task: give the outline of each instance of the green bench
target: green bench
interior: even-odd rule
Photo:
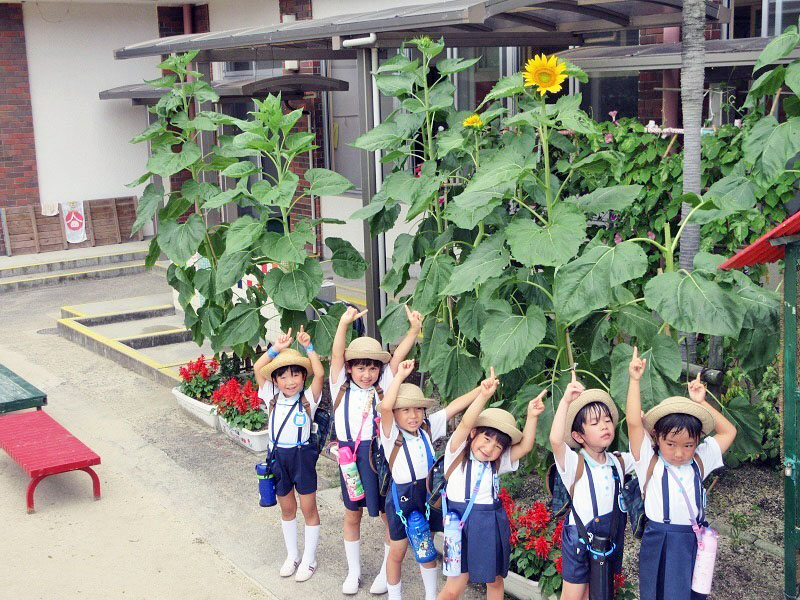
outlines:
[[[31,408],[41,409],[41,407],[47,404],[47,398],[46,394],[29,383],[17,374],[0,364],[0,414]]]

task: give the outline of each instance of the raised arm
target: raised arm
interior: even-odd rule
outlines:
[[[576,399],[585,389],[584,385],[577,381],[576,373],[572,369],[572,380],[567,386],[556,411],[553,420],[549,436],[550,444],[556,461],[559,467],[563,470],[565,465],[565,460],[566,446],[564,440],[564,433],[566,425],[566,416],[569,404]]]
[[[634,353],[629,366],[629,382],[626,403],[626,423],[630,449],[635,461],[640,459],[640,451],[645,433],[642,418],[640,382],[646,367],[646,359],[640,359],[638,355],[638,347],[634,347]]]
[[[314,401],[319,402],[321,396],[325,373],[322,363],[311,342],[310,335],[304,331],[304,327],[301,325],[300,330],[297,335],[297,340],[300,346],[303,347],[311,363],[313,378],[310,387]]]
[[[266,378],[261,375],[261,370],[276,357],[280,351],[290,346],[292,342],[292,329],[290,328],[287,333],[280,333],[277,338],[275,343],[257,360],[253,367],[258,386],[261,388],[267,382]]]
[[[422,324],[422,315],[417,311],[412,312],[407,305],[404,305],[410,325],[406,335],[396,349],[389,363],[389,366],[393,375],[397,374],[399,364],[403,362],[419,336]]]
[[[349,306],[341,318],[333,341],[330,364],[330,380],[335,383],[338,379],[345,362],[344,357],[347,335],[350,325],[369,311],[366,310],[359,312],[355,307]]]
[[[545,388],[537,397],[529,402],[526,421],[521,441],[513,446],[510,451],[510,458],[512,462],[519,460],[527,454],[532,451],[534,446],[539,415],[544,411],[544,406],[543,399],[547,392]]]
[[[488,401],[496,391],[500,381],[495,376],[494,367],[490,367],[490,376],[489,376],[474,390],[454,401],[455,402],[466,398],[472,396],[469,406],[449,441],[451,453],[460,447],[468,437],[480,414]]]
[[[408,376],[413,372],[415,362],[412,360],[401,362],[398,367],[398,371],[389,388],[385,393],[383,399],[380,404],[381,408],[381,424],[384,436],[387,437],[391,434],[392,427],[394,423],[393,409],[396,402],[398,393],[401,385]]]
[[[729,449],[735,439],[737,434],[737,428],[710,404],[706,400],[706,389],[700,378],[699,372],[697,378],[689,382],[688,386],[690,399],[706,408],[712,414],[714,419],[715,433],[714,438],[718,443],[723,454]]]

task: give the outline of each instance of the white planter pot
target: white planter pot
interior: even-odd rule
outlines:
[[[214,429],[218,429],[218,418],[214,410],[214,405],[207,404],[188,396],[181,392],[178,387],[173,387],[172,392],[179,404],[189,415],[210,427]]]
[[[539,590],[537,582],[527,579],[516,573],[510,571],[504,581],[505,593],[520,600],[556,600],[558,596],[552,595],[546,598],[542,596]]]
[[[219,418],[219,426],[221,431],[231,439],[243,447],[254,453],[262,453],[268,451],[269,439],[269,433],[266,429],[259,432],[253,432],[246,429],[237,429],[230,426],[226,420]]]

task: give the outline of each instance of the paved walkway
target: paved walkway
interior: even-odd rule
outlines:
[[[6,296],[0,311],[0,361],[42,389],[49,396],[48,412],[103,457],[98,469],[104,498],[92,502],[90,481],[84,472],[48,477],[36,490],[36,514],[27,515],[24,500],[26,475],[0,451],[0,514],[4,535],[0,550],[0,597],[27,600],[129,598],[147,600],[175,598],[214,599],[230,597],[253,599],[338,598],[346,570],[341,541],[341,504],[335,491],[322,492],[319,504],[323,527],[318,555],[319,569],[311,580],[302,584],[280,578],[277,573],[284,556],[279,510],[259,508],[254,456],[186,417],[177,407],[168,389],[51,333],[63,305],[166,292],[163,273],[158,271],[107,281],[86,281],[55,288],[43,288]],[[378,520],[369,519],[362,532],[363,583],[358,598],[371,598],[367,587],[381,565],[382,531]],[[404,597],[423,598],[416,565],[408,558],[405,566]],[[332,487],[337,477],[335,465],[321,458],[319,465],[321,488]],[[482,596],[470,591],[470,599]]]

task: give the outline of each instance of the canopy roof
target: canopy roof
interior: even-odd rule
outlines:
[[[773,229],[720,265],[718,269],[723,270],[736,269],[754,265],[775,262],[784,258],[786,243],[800,241],[796,234],[800,231],[800,211],[784,221]]]
[[[590,46],[563,51],[557,54],[574,63],[588,72],[609,71],[631,71],[677,69],[681,68],[681,43],[665,43],[661,44],[627,46]],[[759,37],[727,40],[711,40],[705,42],[705,68],[739,66],[752,66],[763,49],[774,38],[764,38]],[[800,50],[795,50],[780,62],[790,62],[800,56]]]
[[[199,61],[249,60],[303,58],[352,58],[356,53],[341,46],[344,39],[376,33],[377,47],[397,47],[402,40],[420,34],[443,36],[449,46],[577,45],[581,43],[581,33],[622,29],[680,25],[683,0],[648,0],[626,1],[582,0],[449,0],[440,2],[385,9],[369,12],[207,33],[167,37],[131,45],[114,51],[116,59],[193,51],[204,51]],[[728,8],[706,1],[706,16],[709,21],[725,21],[729,15]]]
[[[265,96],[271,93],[281,93],[284,99],[291,99],[301,97],[305,92],[328,91],[346,91],[349,86],[348,82],[342,80],[315,75],[299,74],[292,74],[265,78],[249,78],[217,80],[211,82],[211,86],[220,97],[221,101]],[[165,92],[165,88],[155,88],[144,83],[126,85],[102,91],[98,94],[101,100],[118,99],[130,99],[135,104],[146,104],[156,102]]]

